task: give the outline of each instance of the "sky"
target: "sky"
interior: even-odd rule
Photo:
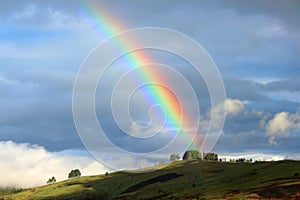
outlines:
[[[300,37],[299,14],[300,3],[295,0],[281,1],[277,0],[245,1],[232,0],[226,1],[191,1],[187,2],[166,0],[156,2],[131,0],[93,1],[11,1],[1,0],[0,13],[0,155],[0,187],[12,186],[29,187],[44,184],[51,176],[56,176],[58,181],[65,179],[69,170],[80,168],[84,175],[102,173],[112,170],[104,163],[100,163],[88,153],[76,129],[72,111],[72,93],[77,74],[83,62],[94,48],[114,35],[130,29],[148,27],[157,27],[175,30],[188,36],[203,46],[215,63],[222,77],[226,94],[226,117],[222,133],[212,151],[216,152],[222,157],[250,157],[261,160],[300,159],[300,86],[298,78],[300,74]],[[103,103],[111,93],[113,86],[108,84],[117,82],[122,71],[110,69],[104,77],[102,87],[98,87],[95,97],[98,119],[103,126],[105,131],[110,133],[114,144],[129,151],[142,152],[159,146],[161,142],[170,138],[162,138],[137,146],[129,138],[115,134],[119,131],[110,114],[106,111],[110,102]],[[203,130],[207,129],[211,113],[219,113],[218,106],[211,108],[209,92],[202,77],[195,74],[191,65],[176,55],[158,50],[144,50],[158,63],[163,63],[172,67],[189,80],[197,98],[201,115],[200,125]],[[147,113],[148,103],[143,102],[142,93],[135,93],[131,110],[136,122],[127,127],[132,135],[140,134],[141,128],[137,124],[147,123]],[[153,154],[149,157],[137,160],[135,156],[126,154],[110,161],[112,165],[133,167],[152,165],[162,160],[168,160],[168,155]],[[123,66],[125,61],[120,58],[111,66]],[[106,153],[110,151],[110,147],[99,144]],[[175,82],[174,86],[184,92],[180,83]],[[151,129],[142,130],[144,134],[152,134]],[[174,145],[172,151],[176,152],[179,147]],[[196,53],[191,48],[189,53]],[[161,115],[162,110],[156,111]]]

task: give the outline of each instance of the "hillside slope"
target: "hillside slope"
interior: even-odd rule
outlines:
[[[91,199],[193,199],[244,199],[249,198],[260,199],[277,198],[300,199],[300,177],[296,175],[300,173],[300,161],[294,161],[261,162],[257,163],[228,163],[197,161],[178,161],[166,166],[162,169],[146,173],[136,173],[118,172],[110,174],[107,176],[102,175],[86,177],[82,177],[28,190],[15,194],[4,196],[0,198],[5,200],[10,199],[31,199],[35,200],[54,199],[78,200]]]

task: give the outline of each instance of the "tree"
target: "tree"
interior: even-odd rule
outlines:
[[[177,154],[171,154],[170,157],[170,161],[175,161],[180,159],[180,156]]]
[[[218,161],[218,155],[215,153],[206,153],[205,155],[204,153],[203,159],[206,160],[214,161]]]
[[[75,177],[80,177],[81,176],[81,172],[77,169],[75,169]]]
[[[55,177],[52,177],[51,180],[52,183],[55,183],[56,181]]]
[[[74,178],[75,177],[74,174],[74,170],[71,170],[71,171],[68,175],[69,180],[70,178]]]
[[[183,156],[183,160],[190,160],[199,159],[200,157],[200,152],[196,150],[189,150],[185,152]]]
[[[47,184],[55,183],[56,181],[55,177],[51,177],[53,178],[49,178],[47,182]]]
[[[240,158],[236,160],[237,163],[240,162],[242,163],[246,161],[246,159],[244,158]]]
[[[71,170],[71,171],[68,175],[69,180],[71,178],[73,178],[80,177],[81,175],[81,171],[80,173],[79,169],[73,169],[75,170]]]

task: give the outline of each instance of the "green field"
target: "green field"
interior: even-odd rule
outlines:
[[[107,176],[103,175],[76,178],[49,185],[26,190],[15,194],[7,195],[0,197],[1,200],[16,199],[64,199],[73,200],[96,199],[182,199],[283,199],[300,199],[300,161],[286,161],[268,162],[246,163],[213,162],[196,160],[194,161],[179,161],[166,165],[162,168],[155,171],[135,173],[119,172],[112,173]]]

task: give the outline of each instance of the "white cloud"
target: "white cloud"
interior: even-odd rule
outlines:
[[[203,145],[201,147],[201,151],[211,151],[212,147],[213,147],[223,131],[223,128],[225,117],[230,115],[234,116],[238,114],[243,111],[244,111],[244,103],[238,99],[226,99],[225,101],[220,103],[216,105],[208,112],[206,114],[200,121],[201,132],[206,134],[203,141]],[[212,115],[215,121],[213,122],[211,121]],[[210,131],[208,134],[208,130]]]
[[[215,106],[211,109],[211,114],[217,114],[215,115],[222,114],[225,106],[226,115],[236,115],[244,110],[244,104],[241,100],[237,99],[226,99],[225,102],[219,104]]]
[[[269,138],[269,144],[272,145],[276,145],[277,143],[276,139],[280,138],[284,138],[289,136],[289,131],[295,129],[300,129],[300,112],[298,112],[294,114],[287,112],[282,112],[275,114],[273,118],[267,123],[266,128],[266,134]]]
[[[273,119],[270,120],[267,126],[267,133],[268,135],[277,134],[282,137],[287,136],[287,135],[286,131],[292,128],[293,124],[291,120],[290,114],[287,112],[281,112],[277,114],[276,114]]]
[[[42,6],[38,4],[34,4],[30,3],[31,4],[25,5],[21,8],[16,10],[6,17],[12,22],[18,24],[24,24],[37,25],[47,29],[52,28],[65,28],[70,26],[70,25],[75,23],[75,20],[73,16],[56,8],[51,8],[47,6]]]
[[[0,187],[32,187],[42,185],[44,185],[49,177],[55,176],[57,181],[59,181],[67,179],[68,174],[72,169],[76,168],[80,169],[82,175],[87,175],[100,174],[106,171],[105,167],[97,162],[93,159],[88,157],[67,155],[62,155],[58,153],[53,153],[49,152],[40,146],[27,144],[18,144],[11,141],[3,142],[0,142]]]
[[[236,115],[244,110],[244,103],[238,99],[226,99],[225,102],[220,103],[213,107],[210,111],[205,114],[207,115],[203,117],[200,123],[201,123],[202,127],[204,126],[204,127],[208,126],[210,118],[210,115],[214,115],[214,116],[217,120],[215,121],[219,122],[223,121],[221,120],[224,116],[224,109],[227,116],[230,115]],[[212,123],[212,126],[220,127],[215,124],[214,126]]]
[[[274,82],[285,80],[284,78],[274,77],[245,77],[244,80],[248,80],[254,82],[254,83],[258,83],[264,85]]]
[[[226,99],[225,104],[226,111],[227,115],[235,115],[239,113],[244,110],[244,103],[238,99]]]

